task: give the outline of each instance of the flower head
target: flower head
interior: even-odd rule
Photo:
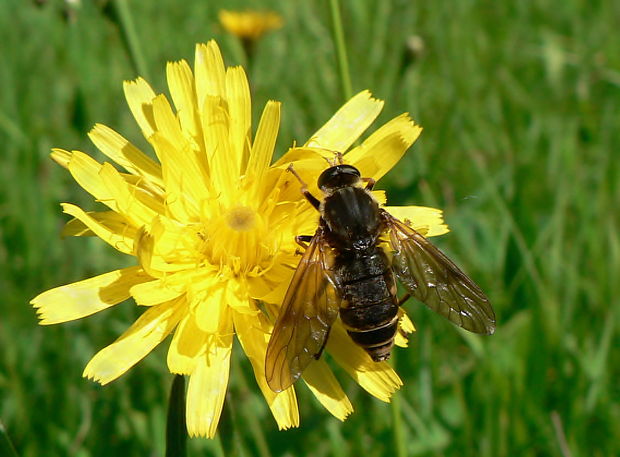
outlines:
[[[143,78],[125,84],[124,89],[130,109],[159,161],[153,160],[119,134],[104,125],[96,125],[89,135],[94,144],[124,171],[108,163],[100,163],[82,152],[55,149],[51,157],[68,169],[77,182],[96,199],[108,207],[107,211],[86,211],[73,204],[63,203],[64,212],[74,217],[64,231],[70,235],[96,235],[121,252],[135,256],[139,264],[44,292],[32,301],[45,325],[86,317],[131,297],[146,311],[118,340],[95,355],[83,373],[104,385],[120,376],[146,355],[176,328],[168,353],[168,366],[171,372],[190,375],[187,403],[189,434],[214,436],[227,385],[233,336],[235,332],[255,369],[256,377],[281,427],[297,425],[298,417],[293,391],[277,396],[265,385],[261,358],[270,326],[251,297],[263,294],[291,276],[284,266],[294,262],[293,227],[287,215],[296,205],[279,199],[281,171],[269,169],[280,121],[280,103],[269,100],[263,111],[256,134],[252,139],[250,88],[241,67],[225,68],[218,46],[212,42],[196,47],[194,72],[185,61],[167,64],[167,79],[176,113],[165,95],[156,94]]]
[[[226,31],[238,37],[243,40],[254,41],[258,40],[267,32],[278,29],[282,26],[282,20],[281,16],[274,12],[270,11],[262,12],[249,10],[243,11],[238,11],[220,10],[218,17],[221,24]]]
[[[244,71],[241,67],[225,68],[218,46],[213,41],[196,47],[194,70],[184,61],[167,64],[167,78],[174,109],[165,95],[157,94],[141,77],[124,85],[128,105],[158,160],[154,160],[114,130],[99,124],[88,134],[96,147],[121,169],[108,162],[100,163],[81,151],[53,150],[52,158],[67,169],[81,186],[108,209],[88,212],[70,203],[62,204],[64,212],[72,216],[64,231],[66,235],[99,237],[120,252],[135,257],[137,264],[43,292],[32,300],[43,325],[61,323],[91,315],[131,298],[146,311],[114,342],[97,353],[85,367],[84,376],[105,384],[121,376],[173,332],[166,362],[171,372],[190,376],[187,397],[187,424],[189,435],[214,436],[228,385],[232,341],[235,335],[251,363],[258,384],[280,428],[296,427],[300,420],[293,386],[276,395],[266,384],[264,369],[265,352],[275,316],[297,263],[295,235],[313,233],[318,221],[299,191],[299,185],[285,169],[291,161],[313,187],[330,151],[347,151],[378,114],[383,104],[364,91],[352,99],[301,148],[294,148],[270,167],[280,119],[280,103],[270,100],[264,108],[256,133],[252,135],[250,90]],[[387,123],[344,157],[365,175],[378,179],[393,166],[421,132],[405,114]],[[342,326],[335,324],[327,349],[361,386],[385,402],[402,382],[387,363],[375,363],[349,340]],[[305,371],[303,379],[322,404],[342,421],[353,408],[325,361],[320,359]],[[447,232],[438,210],[414,207],[389,210],[400,218],[409,219],[427,236]],[[403,313],[401,328],[408,333],[414,328]],[[406,340],[401,336],[396,343],[404,346]]]

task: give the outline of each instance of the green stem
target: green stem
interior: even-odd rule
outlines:
[[[140,43],[133,19],[132,13],[128,5],[128,0],[114,0],[114,5],[116,13],[126,46],[131,60],[136,72],[140,75],[149,80],[146,62]]]
[[[170,394],[166,430],[166,457],[185,457],[187,454],[186,450],[187,446],[187,435],[185,415],[185,378],[181,375],[175,375],[172,385]]]
[[[330,7],[332,19],[333,35],[336,49],[339,71],[343,94],[345,101],[351,98],[353,94],[349,70],[346,47],[340,10],[339,0],[330,0]]]
[[[8,457],[19,457],[3,425],[0,421],[0,455]]]

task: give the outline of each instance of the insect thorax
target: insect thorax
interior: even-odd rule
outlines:
[[[381,222],[378,203],[366,190],[357,187],[347,186],[336,190],[325,197],[321,209],[322,215],[330,231],[330,237],[338,249],[348,249],[363,250],[375,245],[381,228]]]

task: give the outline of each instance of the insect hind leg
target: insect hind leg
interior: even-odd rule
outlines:
[[[312,240],[312,236],[310,235],[300,235],[295,237],[295,241],[298,245],[302,247],[304,251],[308,248],[308,243]],[[295,253],[297,255],[301,255],[303,252],[299,249],[297,249]]]

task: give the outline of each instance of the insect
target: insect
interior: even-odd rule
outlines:
[[[424,236],[380,207],[371,192],[375,182],[372,178],[362,178],[358,168],[343,163],[339,154],[340,164],[331,166],[322,172],[318,180],[318,187],[323,193],[323,200],[317,199],[291,165],[289,169],[300,182],[303,195],[320,213],[319,226],[313,236],[298,236],[297,241],[305,250],[284,299],[283,305],[267,347],[265,367],[268,385],[276,392],[283,391],[297,380],[311,361],[319,358],[326,344],[330,330],[338,315],[352,340],[366,351],[375,362],[389,358],[398,326],[398,308],[411,295],[460,327],[475,333],[492,334],[495,329],[495,314],[487,298],[478,286],[438,249],[428,242]],[[396,277],[408,292],[400,301],[396,295]],[[387,240],[391,256],[380,244]]]

